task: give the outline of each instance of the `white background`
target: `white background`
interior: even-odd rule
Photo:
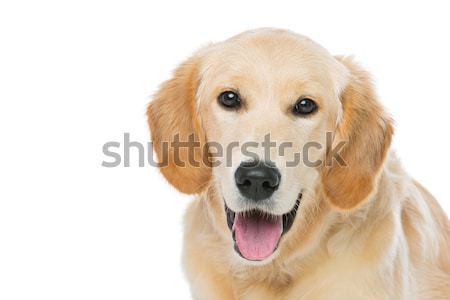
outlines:
[[[449,213],[448,184],[448,131],[450,123],[449,73],[450,69],[449,10],[444,1],[391,1],[383,3],[379,1],[277,1],[270,5],[257,1],[153,1],[2,1],[0,5],[0,118],[1,141],[0,158],[0,299],[189,299],[189,289],[184,279],[180,263],[183,212],[190,198],[179,194],[165,182],[156,169],[149,167],[139,168],[135,159],[131,167],[103,168],[102,144],[115,139],[123,144],[123,132],[129,132],[132,139],[144,143],[150,139],[145,117],[146,105],[157,87],[184,58],[206,43],[224,39],[247,29],[265,26],[287,28],[309,36],[324,46],[333,54],[353,54],[374,74],[381,99],[396,120],[395,145],[408,171],[429,189]]]

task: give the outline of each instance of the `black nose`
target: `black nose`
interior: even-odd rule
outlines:
[[[255,161],[250,162],[243,162],[238,168],[235,173],[235,182],[241,194],[247,198],[257,201],[269,198],[279,186],[281,176],[277,168],[271,164]]]

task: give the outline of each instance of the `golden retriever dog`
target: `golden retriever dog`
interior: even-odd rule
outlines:
[[[194,299],[205,300],[392,299],[450,299],[450,226],[448,218],[431,194],[407,174],[390,146],[393,134],[392,120],[377,99],[369,74],[349,57],[333,57],[322,47],[306,37],[284,30],[264,28],[245,32],[223,42],[207,45],[178,67],[171,79],[162,84],[148,108],[148,118],[154,149],[158,157],[160,170],[170,184],[183,193],[198,195],[186,212],[183,256],[184,266]]]

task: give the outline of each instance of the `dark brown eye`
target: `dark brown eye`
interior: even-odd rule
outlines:
[[[238,108],[240,105],[241,101],[239,96],[236,92],[230,91],[225,91],[219,95],[218,100],[221,105],[227,108]]]
[[[317,111],[318,107],[316,103],[312,100],[308,98],[302,98],[297,101],[293,108],[293,113],[297,115],[308,115],[313,113]]]

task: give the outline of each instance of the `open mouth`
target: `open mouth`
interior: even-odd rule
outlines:
[[[290,230],[295,219],[299,205],[301,200],[302,194],[300,193],[292,210],[285,214],[281,215],[275,215],[259,210],[253,210],[236,213],[230,209],[225,205],[228,227],[230,228],[235,245],[234,248],[243,258],[253,261],[261,261],[271,256],[276,250],[279,244],[281,237]]]

